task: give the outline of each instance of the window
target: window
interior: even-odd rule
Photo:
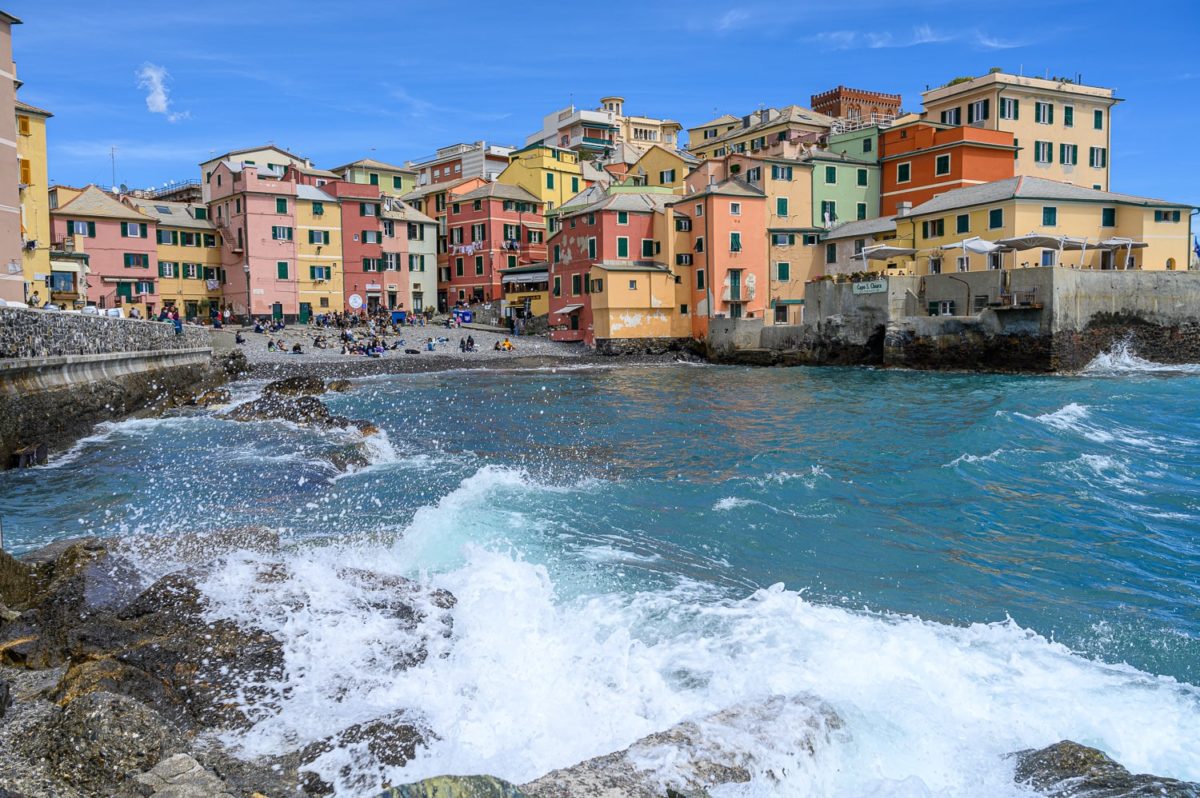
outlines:
[[[703,236],[697,236],[695,240],[694,246],[694,250],[696,253],[700,253],[704,252],[704,240]]]
[[[833,166],[826,166],[825,169],[824,181],[826,184],[833,185],[837,183],[837,167]]]
[[[856,204],[856,219],[861,220],[867,219],[868,208],[866,203],[861,202]]]
[[[1106,168],[1107,164],[1107,149],[1103,147],[1091,147],[1089,153],[1089,165],[1094,168]]]
[[[637,290],[637,281],[634,279],[629,279],[629,290]]]
[[[1156,210],[1154,214],[1154,222],[1160,222],[1175,223],[1181,221],[1181,212],[1177,210]]]
[[[1101,226],[1106,227],[1115,227],[1115,218],[1116,208],[1102,208],[1102,215]]]
[[[897,164],[897,170],[896,174],[898,183],[906,183],[911,181],[911,163],[906,162],[904,163]]]
[[[777,246],[788,246],[794,244],[794,234],[782,233],[773,233],[771,236],[771,244]]]
[[[1045,206],[1042,210],[1042,225],[1046,227],[1054,227],[1057,223],[1057,209],[1053,206]]]
[[[776,201],[776,215],[780,217],[784,217],[788,216],[788,198],[784,197],[778,197]]]
[[[730,232],[730,252],[740,252],[742,248],[741,241],[741,236],[740,232]]]
[[[778,180],[791,181],[793,180],[793,167],[791,166],[772,165],[772,179]]]
[[[1073,166],[1077,164],[1077,144],[1060,144],[1060,163],[1063,165],[1069,165]]]
[[[596,279],[591,281],[591,286],[590,293],[603,293],[603,279]]]
[[[1104,128],[1104,111],[1099,109],[1094,111],[1094,129],[1101,130]]]
[[[182,263],[182,276],[186,279],[196,279],[201,277],[202,273],[198,264],[192,263]]]
[[[472,224],[471,239],[474,242],[486,241],[486,225],[483,223]]]
[[[832,242],[825,245],[825,262],[828,264],[832,264],[837,262],[837,244]]]
[[[124,253],[124,266],[127,268],[149,268],[149,255],[142,253]]]
[[[573,176],[571,179],[571,190],[574,194],[579,192],[579,178]]]
[[[864,153],[872,152],[873,148],[873,138],[864,138],[862,149]]]
[[[969,214],[959,214],[956,218],[956,233],[966,233],[970,231],[970,219]]]
[[[519,225],[513,224],[503,224],[503,241],[520,241],[520,230]]]
[[[968,105],[968,124],[971,124],[984,121],[988,119],[990,115],[990,100],[985,99],[972,102]]]
[[[464,259],[460,257],[456,258],[455,267],[455,276],[460,277],[464,276]]]
[[[201,246],[202,242],[199,234],[187,232],[180,233],[180,243],[184,246]]]
[[[1035,102],[1035,122],[1047,125],[1053,124],[1053,113],[1054,107],[1052,103],[1042,102]]]
[[[961,109],[957,107],[941,111],[940,120],[942,124],[951,125],[961,125]]]
[[[517,256],[513,255],[508,255],[506,261],[507,259],[507,268],[515,268],[518,264]]]
[[[288,211],[287,206],[287,202],[286,198],[280,197],[276,199],[276,212],[280,214],[286,214]]]
[[[929,274],[941,274],[941,257],[930,257],[929,262]]]
[[[70,234],[84,236],[93,238],[96,237],[95,226],[95,222],[85,221],[70,221],[68,224],[68,231]]]
[[[463,227],[452,227],[450,230],[450,243],[456,245],[463,243]]]
[[[553,251],[553,263],[559,263],[561,259],[561,245],[555,244]]]
[[[379,175],[376,173],[369,173],[369,185],[379,185]]]
[[[332,275],[332,267],[328,266],[310,265],[309,269],[310,273],[310,280],[317,281],[323,281],[330,280]]]
[[[138,281],[135,285],[135,290],[137,294],[154,294],[154,283],[151,281]]]
[[[659,183],[666,184],[674,183],[676,178],[676,169],[662,170],[659,175]]]
[[[617,224],[623,226],[628,225],[628,212],[624,211],[619,211],[617,214]]]
[[[680,314],[685,316],[689,314],[689,309],[687,304],[680,304]]]
[[[970,265],[969,256],[961,255],[956,257],[956,268],[958,272],[968,272],[970,269]]]
[[[378,204],[372,203],[360,203],[360,216],[377,216],[379,208]]]
[[[922,237],[926,239],[935,238],[939,238],[944,236],[944,219],[937,219],[935,220],[929,220],[922,222]]]
[[[158,273],[161,278],[174,278],[177,273],[177,268],[175,263],[171,262],[160,261],[158,265]]]
[[[308,244],[327,245],[329,242],[329,231],[324,231],[310,230],[308,233]]]
[[[626,237],[617,237],[617,258],[627,258],[629,254],[629,239]]]
[[[1041,254],[1041,266],[1046,267],[1051,267],[1056,265],[1058,252],[1055,250],[1043,250]]]
[[[392,176],[392,188],[397,191],[402,190],[403,182],[403,178],[400,176]]]
[[[555,186],[554,173],[550,172],[546,172],[546,189],[554,189]]]
[[[691,219],[681,216],[675,218],[675,229],[678,231],[690,231],[692,227]]]
[[[1063,119],[1064,127],[1073,127],[1074,110],[1073,106],[1065,105],[1063,108]]]
[[[704,207],[702,203],[697,203],[695,206],[695,217],[702,217],[704,214]]]
[[[948,154],[942,154],[935,157],[935,175],[940,176],[949,175],[951,170],[951,156]]]
[[[163,245],[178,245],[178,232],[161,229],[156,230],[157,236],[157,243]]]
[[[272,226],[272,240],[289,241],[293,240],[293,228],[282,226]]]
[[[582,274],[573,274],[571,277],[571,294],[574,296],[582,294]]]
[[[821,217],[825,224],[831,224],[837,220],[836,201],[826,200],[821,202]]]
[[[652,239],[642,239],[641,254],[643,258],[653,258],[655,254],[655,241]]]
[[[561,296],[561,276],[555,276],[553,282],[553,296],[557,297]]]
[[[741,202],[731,202],[729,208],[730,215],[736,216],[741,215]]]
[[[696,290],[704,290],[706,286],[705,277],[705,270],[701,269],[696,271]]]
[[[475,260],[475,275],[480,276],[484,274],[484,260],[483,256],[476,255]]]
[[[324,216],[324,209],[323,202],[319,201],[313,201],[311,204],[311,211],[313,216]]]
[[[390,271],[399,271],[399,253],[389,252],[384,254],[383,261],[385,270]]]
[[[288,279],[289,273],[289,265],[287,261],[279,261],[277,264],[277,279],[284,280]]]
[[[777,280],[782,281],[790,281],[790,263],[786,262],[777,262],[776,266]]]
[[[999,114],[1001,119],[1010,120],[1015,120],[1019,119],[1019,100],[1012,98],[1000,98],[999,103]]]
[[[194,210],[194,218],[198,220],[208,220],[208,209],[204,207],[196,207]]]
[[[395,238],[394,221],[390,220],[382,220],[382,231],[384,235],[389,238]]]
[[[862,187],[868,186],[868,171],[864,168],[857,169],[857,186]]]
[[[527,239],[529,243],[543,243],[544,237],[543,231],[531,229],[527,231]]]
[[[989,229],[997,229],[1003,227],[1004,223],[1003,218],[1003,208],[995,208],[988,211],[988,223]]]
[[[1035,143],[1035,162],[1048,164],[1053,162],[1053,151],[1051,142],[1039,141]]]
[[[239,215],[242,211],[242,207],[241,198],[235,198],[235,213]],[[218,178],[220,177],[218,174]]]
[[[131,223],[121,222],[122,237],[139,238],[147,238],[147,225],[144,223]]]
[[[746,181],[753,183],[761,183],[762,173],[761,167],[754,167],[746,171]]]
[[[18,124],[18,130],[19,134],[28,136],[31,135],[31,121],[29,117],[25,116],[17,116]]]
[[[589,237],[587,243],[588,258],[593,260],[596,258],[597,248],[597,242],[595,237]]]
[[[678,253],[675,260],[676,265],[692,265],[693,261],[693,257],[691,253]]]

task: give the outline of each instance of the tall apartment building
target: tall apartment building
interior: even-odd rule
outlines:
[[[820,137],[828,134],[835,120],[830,117],[796,105],[779,108],[765,108],[744,116],[734,123],[724,122],[722,118],[689,132],[689,151],[698,158],[720,157],[732,153],[757,152],[779,142],[805,138],[815,141]]]
[[[22,243],[20,213],[21,201],[19,186],[20,180],[16,128],[16,93],[15,66],[12,56],[12,26],[22,21],[0,10],[0,65],[11,79],[0,79],[0,148],[5,156],[0,158],[0,299],[17,302],[25,300],[25,281],[22,258]]]
[[[980,77],[960,78],[922,94],[925,119],[947,125],[966,125],[1012,133],[1016,148],[1014,174],[1063,181],[1087,188],[1107,191],[1110,187],[1111,110],[1119,101],[1112,89],[1085,85],[1077,80],[1062,78],[1046,79],[993,72]]]
[[[608,96],[601,99],[599,107],[595,109],[581,109],[572,104],[544,117],[541,130],[527,137],[526,146],[540,144],[596,154],[611,153],[622,143],[659,144],[672,148],[676,147],[682,126],[674,120],[635,115],[626,115],[624,111],[624,97]]]
[[[53,115],[49,112],[16,100],[16,139],[19,181],[22,266],[26,296],[38,290],[40,299],[74,302],[79,296],[79,286],[82,276],[78,271],[78,263],[64,263],[65,270],[56,278],[52,270],[47,150],[47,120]]]
[[[405,164],[405,169],[416,173],[417,188],[440,183],[448,183],[474,177],[493,180],[507,167],[514,148],[478,141],[471,144],[456,144],[438,149],[434,154]]]

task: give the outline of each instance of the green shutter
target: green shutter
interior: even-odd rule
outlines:
[[[179,241],[179,231],[170,231],[171,241],[172,245],[178,245]]]
[[[623,237],[617,238],[617,254],[619,258],[624,258],[628,257],[628,239]]]
[[[776,216],[785,217],[788,215],[788,199],[785,197],[779,197],[777,200]]]
[[[128,222],[121,222],[121,237],[128,237]]]
[[[654,253],[654,242],[651,240],[643,240],[641,253],[643,257],[653,257]]]
[[[1064,119],[1064,127],[1073,127],[1073,107],[1069,106],[1065,106],[1063,115]]]
[[[94,238],[96,237],[96,230],[95,223],[91,221],[87,221],[87,237]]]
[[[546,175],[546,189],[554,189],[554,174],[548,172]]]
[[[1019,100],[1013,98],[1012,103],[1012,120],[1019,120]]]
[[[628,213],[625,211],[619,211],[617,215],[618,224],[623,225],[627,224],[628,220]]]
[[[778,274],[778,281],[786,281],[790,279],[790,264],[785,262],[781,262],[777,264]]]
[[[277,275],[278,279],[288,279],[288,265],[286,261],[277,262]]]
[[[140,237],[144,239],[148,237],[148,227],[146,223],[141,223],[139,226],[140,233]]]
[[[287,214],[287,203],[286,198],[278,197],[276,200],[276,212],[280,214]]]
[[[1104,114],[1103,110],[1094,110],[1094,128],[1098,130],[1103,129],[1103,124]]]

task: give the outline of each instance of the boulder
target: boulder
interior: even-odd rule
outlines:
[[[353,387],[351,381],[346,379],[334,379],[328,382],[326,387],[328,391],[343,393],[351,391]]]
[[[839,716],[825,703],[810,696],[774,696],[762,702],[729,708],[697,721],[687,721],[641,739],[628,748],[555,771],[519,788],[530,798],[664,798],[669,792],[680,796],[703,795],[709,787],[750,781],[757,762],[754,751],[730,748],[728,740],[749,737],[779,750],[812,754],[819,740],[842,726]]]
[[[308,764],[321,755],[336,749],[349,750],[356,764],[352,773],[350,766],[343,766],[338,774],[340,787],[365,795],[385,784],[387,769],[403,766],[415,756],[417,748],[425,746],[433,734],[420,722],[402,711],[351,726],[306,747],[301,753],[301,760]],[[312,777],[309,782],[332,793],[332,786]]]
[[[160,798],[234,798],[224,782],[187,754],[176,754],[161,761],[151,769],[134,777],[136,793],[143,796],[156,796]]]
[[[204,392],[192,398],[187,404],[196,406],[205,407],[227,404],[231,401],[231,393],[228,389],[222,388],[216,388]]]
[[[295,376],[274,381],[267,384],[262,391],[262,396],[290,396],[294,397],[307,396],[318,396],[326,391],[325,385],[322,379],[312,376]]]
[[[377,798],[526,798],[525,794],[518,788],[509,783],[491,776],[441,776],[391,788],[379,794]]]
[[[1142,774],[1135,775],[1101,751],[1068,740],[1059,742],[1041,749],[1029,749],[1011,754],[1016,761],[1014,781],[1052,798],[1137,798],[1154,796],[1158,798],[1200,798],[1200,783],[1192,783]]]
[[[241,404],[220,416],[231,421],[257,421],[282,420],[300,424],[319,426],[336,426],[338,420],[323,402],[311,395],[304,395],[296,397],[284,394],[265,394],[260,398]]]

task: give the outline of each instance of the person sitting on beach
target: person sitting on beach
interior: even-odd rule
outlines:
[[[264,333],[264,328],[260,320],[256,320],[254,328],[254,332],[259,334]],[[166,312],[164,309],[164,315]]]
[[[293,345],[291,352],[293,354],[303,354],[302,348],[301,344],[298,342]]]
[[[240,330],[235,333],[235,343],[239,345],[245,344],[246,340],[242,334]]]
[[[500,341],[496,341],[493,346],[494,351],[501,351],[502,349]]]
[[[471,352],[476,351],[476,345],[472,335],[468,335],[466,342],[466,351]]]
[[[340,354],[344,355],[351,354],[348,345],[343,341]]]
[[[464,354],[467,350],[466,339],[460,339],[459,344],[460,352]]]
[[[276,351],[276,345],[274,340],[268,337],[267,350],[268,352],[272,352]]]
[[[426,347],[427,351],[435,351],[435,344],[434,339],[431,337],[426,340]]]
[[[506,336],[501,343],[501,348],[505,351],[512,351],[514,348],[514,346],[510,340]]]

